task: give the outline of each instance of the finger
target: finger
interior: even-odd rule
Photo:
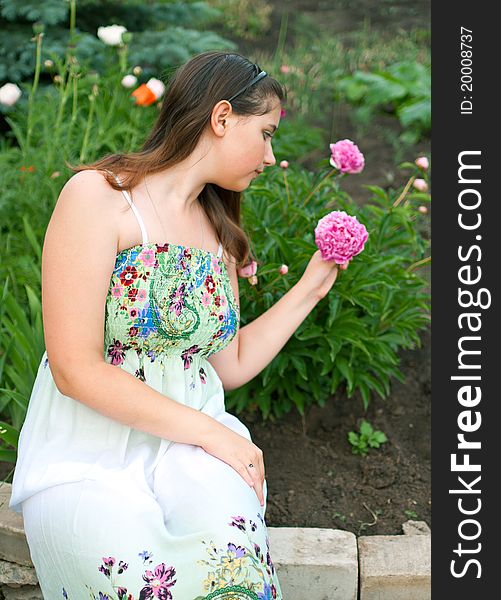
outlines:
[[[255,485],[254,478],[250,475],[249,470],[245,465],[242,464],[236,468],[237,471],[251,488]]]
[[[264,505],[264,496],[263,489],[262,478],[261,474],[262,472],[258,465],[253,464],[255,463],[250,463],[247,467],[249,472],[251,473],[254,481],[253,486],[257,496],[262,506]],[[249,466],[252,464],[254,466]]]
[[[350,261],[348,261],[344,263],[340,265],[339,264],[339,268],[342,270],[346,270],[348,268],[349,262]]]

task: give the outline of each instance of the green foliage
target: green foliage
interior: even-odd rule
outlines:
[[[348,434],[348,440],[352,447],[352,453],[355,454],[365,455],[369,453],[370,448],[379,448],[380,445],[387,442],[387,437],[383,432],[378,430],[374,431],[372,425],[365,420],[362,420],[358,433],[351,431]]]
[[[431,84],[429,70],[423,65],[413,61],[402,61],[392,65],[386,70],[380,70],[373,72],[357,71],[351,75],[341,78],[338,84],[338,94],[359,107],[356,115],[363,121],[369,120],[377,108],[393,112],[398,118],[401,124],[405,129],[401,136],[405,142],[415,143],[420,140],[423,135],[429,133],[431,126]]]
[[[418,231],[422,216],[417,209],[417,203],[422,204],[425,195],[369,186],[374,197],[366,205],[358,206],[340,187],[340,177],[333,177],[334,170],[329,167],[318,175],[293,166],[286,170],[271,170],[260,177],[246,193],[243,209],[244,225],[250,236],[253,252],[258,262],[258,284],[254,286],[241,279],[240,290],[242,327],[272,306],[298,280],[315,250],[314,229],[319,218],[332,210],[344,210],[355,217],[368,228],[369,238],[363,253],[354,258],[346,272],[340,272],[333,288],[305,320],[277,356],[259,375],[242,387],[227,394],[227,405],[238,412],[245,408],[261,411],[264,417],[281,416],[295,407],[301,414],[313,403],[323,404],[342,384],[350,398],[357,390],[366,409],[374,392],[383,398],[389,393],[391,378],[403,379],[399,366],[398,348],[410,348],[420,344],[419,330],[427,327],[429,320],[429,296],[426,281],[416,274],[417,267],[424,263],[429,243]],[[277,272],[281,264],[287,264],[290,272],[284,277]]]
[[[218,9],[224,17],[222,24],[224,30],[233,35],[245,40],[254,40],[260,38],[270,29],[271,21],[272,5],[264,0],[208,0],[208,3]]]
[[[0,460],[15,462],[15,451],[8,446],[16,448],[19,431],[24,420],[29,400],[44,349],[44,342],[40,296],[29,285],[25,285],[25,296],[26,310],[19,304],[9,289],[8,279],[3,288],[0,306],[0,413],[4,419],[0,424]],[[9,423],[4,422],[7,418]]]
[[[63,60],[70,39],[75,45],[74,53],[80,63],[90,69],[102,72],[105,67],[107,50],[97,36],[98,27],[116,23],[124,26],[134,34],[128,48],[131,66],[142,65],[145,77],[158,76],[170,65],[177,66],[195,54],[212,49],[237,49],[235,44],[210,30],[210,26],[216,23],[221,15],[220,11],[204,2],[190,0],[146,3],[133,0],[120,1],[80,0],[76,3],[77,13],[77,27],[72,31],[68,31],[67,24],[70,18],[70,7],[73,3],[60,0],[51,0],[44,2],[26,2],[18,0],[0,0],[0,26],[3,30],[0,46],[0,81],[20,82],[31,76],[35,69],[32,39],[33,33],[32,22],[43,23],[48,31],[40,60]],[[48,72],[43,79],[48,79]]]

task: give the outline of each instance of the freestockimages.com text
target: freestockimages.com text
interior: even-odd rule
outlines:
[[[457,383],[457,426],[457,451],[450,454],[450,471],[457,479],[457,484],[448,493],[457,501],[458,519],[456,547],[452,551],[455,555],[450,562],[450,573],[458,579],[468,574],[480,579],[482,571],[480,559],[482,529],[480,514],[482,509],[481,466],[478,453],[482,446],[480,435],[482,420],[481,402],[482,398],[482,312],[491,306],[491,294],[488,288],[482,287],[482,236],[479,232],[482,222],[482,202],[481,187],[482,179],[481,150],[466,150],[458,153],[458,222],[464,243],[458,246],[457,255],[461,264],[458,269],[458,339],[457,374],[451,375],[450,380]]]

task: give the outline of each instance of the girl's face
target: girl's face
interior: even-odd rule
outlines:
[[[235,191],[242,191],[246,189],[254,178],[267,166],[274,165],[276,161],[272,148],[272,138],[280,122],[281,104],[277,101],[273,109],[264,115],[243,117],[238,115],[222,113],[219,124],[223,126],[224,134],[219,138],[220,142],[218,149],[218,172],[216,184],[223,188]]]

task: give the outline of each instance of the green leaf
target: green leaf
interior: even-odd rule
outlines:
[[[369,422],[363,420],[360,426],[360,432],[362,436],[370,437],[373,432],[373,429]]]
[[[4,442],[13,447],[17,448],[20,432],[13,427],[9,424],[4,422],[5,421],[0,421],[0,437]]]

